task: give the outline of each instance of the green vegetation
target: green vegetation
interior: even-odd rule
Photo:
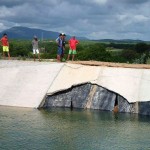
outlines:
[[[88,60],[105,61],[110,62],[131,63],[142,63],[147,64],[145,63],[150,63],[150,54],[149,52],[150,48],[150,44],[148,43],[141,43],[143,42],[137,43],[104,43],[96,41],[80,41],[80,43],[77,47],[77,51],[76,60],[85,60],[90,61]],[[27,40],[11,40],[10,43],[10,51],[11,57],[16,57],[19,59],[33,58],[31,41]],[[39,42],[40,52],[41,58],[44,59],[54,59],[56,58],[57,50],[57,45],[55,41],[51,41],[47,40],[48,41],[43,41]],[[67,58],[68,53],[69,49],[69,45],[67,43],[66,45],[65,56],[63,57]],[[2,47],[0,47],[0,57],[1,59],[2,51]]]

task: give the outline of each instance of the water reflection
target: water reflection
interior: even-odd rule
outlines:
[[[150,117],[137,115],[136,114],[120,113],[115,114],[111,112],[107,112],[96,110],[91,110],[73,109],[73,112],[69,109],[48,109],[42,110],[22,108],[8,107],[0,107],[0,149],[10,150],[23,149],[40,149],[44,150],[50,148],[48,149],[55,150],[81,150],[79,149],[86,150],[113,149],[118,150],[123,149],[125,150],[142,149],[142,150],[150,148]]]

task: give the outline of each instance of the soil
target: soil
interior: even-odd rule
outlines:
[[[105,62],[95,61],[70,61],[67,63],[79,64],[93,66],[101,66],[114,67],[129,68],[146,69],[150,69],[150,64],[134,64],[120,63]]]

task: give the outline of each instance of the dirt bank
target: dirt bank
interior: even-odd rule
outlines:
[[[145,69],[150,69],[150,64],[134,64],[120,63],[105,62],[93,61],[72,61],[74,62],[70,61],[67,63],[80,64],[85,65],[96,66],[100,66],[115,67],[130,68]]]

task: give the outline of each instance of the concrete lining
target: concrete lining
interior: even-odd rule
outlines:
[[[43,63],[35,62],[37,63],[22,61],[0,61],[0,105],[12,106],[29,107],[37,108],[41,102],[41,101],[47,92],[48,89],[51,84],[52,83],[59,72],[61,68],[64,64],[52,63]],[[6,66],[2,65],[6,63]]]
[[[49,89],[47,95],[51,95],[56,92],[67,89],[74,85],[74,86],[77,85],[85,83],[89,83],[96,84],[105,88],[113,92],[117,93],[127,99],[129,103],[131,103],[139,101],[149,101],[150,99],[150,91],[149,93],[150,85],[150,70],[148,69],[143,69],[123,68],[114,67],[98,66],[87,66],[76,64],[65,64],[64,68],[61,71],[57,77],[56,80],[53,85]]]
[[[38,108],[46,94],[48,95],[52,95],[57,92],[65,90],[70,88],[73,86],[80,85],[86,83],[96,84],[120,95],[127,99],[129,103],[150,101],[150,91],[149,93],[150,85],[150,69],[144,69],[124,68],[101,66],[88,66],[77,64],[65,63],[43,62],[24,61],[10,60],[0,60],[0,105],[13,106],[27,107]]]

